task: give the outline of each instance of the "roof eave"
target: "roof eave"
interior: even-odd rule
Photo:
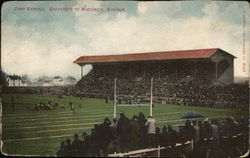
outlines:
[[[192,60],[193,59],[207,59],[211,57],[212,55],[208,57],[191,58],[177,58],[167,59],[163,59],[147,60],[132,60],[122,61],[118,61],[102,62],[79,62],[81,61],[77,62],[73,62],[79,65],[90,64],[100,64],[104,63],[102,64],[109,63],[117,63],[132,62],[140,62],[138,61],[142,62],[146,61],[144,62],[153,61],[160,61],[173,60],[177,60],[188,59]]]

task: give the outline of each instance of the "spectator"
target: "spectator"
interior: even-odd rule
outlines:
[[[97,131],[98,125],[94,125],[94,129],[91,129],[90,140],[90,145],[89,143],[90,149],[90,151],[89,149],[91,155],[94,156],[98,156],[99,154],[99,148],[97,135]]]
[[[195,119],[193,122],[193,126],[195,131],[194,140],[195,143],[199,141],[200,137],[200,128],[197,124],[197,122]]]
[[[61,145],[59,151],[55,154],[59,157],[61,157],[66,156],[65,149],[65,142],[63,141],[62,140]]]
[[[75,153],[74,157],[75,156],[78,156],[80,150],[79,146],[80,148],[80,141],[78,135],[79,134],[74,134],[74,139],[72,143],[72,147],[73,153]]]
[[[174,130],[173,129],[171,125],[168,125],[167,137],[168,145],[173,146],[175,145],[177,141],[177,137],[178,135],[176,131]]]
[[[248,138],[248,132],[245,133],[246,137],[240,137],[239,132],[244,131],[244,129],[237,130],[238,124],[232,117],[226,119],[225,124],[222,120],[220,124],[216,121],[212,121],[212,125],[206,118],[203,125],[201,120],[198,122],[198,126],[196,129],[197,122],[193,120],[193,126],[190,120],[186,121],[184,126],[180,128],[178,134],[169,124],[166,128],[164,124],[161,134],[159,127],[155,127],[155,134],[153,135],[154,140],[149,139],[151,133],[149,129],[151,123],[155,126],[151,117],[148,117],[146,124],[148,136],[148,146],[152,147],[157,145],[166,146],[175,146],[177,142],[185,143],[188,140],[194,139],[194,151],[184,155],[186,156],[193,157],[203,157],[207,156],[218,157],[237,157],[242,150],[246,151],[249,148],[243,148],[234,144],[241,142],[245,143],[244,138]],[[79,140],[78,135],[75,133],[72,145],[70,139],[66,139],[66,145],[62,141],[60,148],[56,154],[58,156],[89,156],[93,157],[100,156],[107,156],[108,153],[123,152],[130,150],[143,149],[143,148],[139,146],[141,142],[139,142],[141,133],[136,134],[139,129],[139,120],[135,114],[131,120],[129,120],[122,111],[117,124],[117,136],[113,135],[111,129],[116,126],[116,121],[112,121],[114,126],[112,126],[108,118],[105,118],[103,123],[98,125],[96,123],[89,136],[86,132],[82,134],[82,140]],[[205,138],[217,138],[220,134],[219,145],[217,142],[210,145],[205,141],[201,143],[198,140],[199,135]],[[241,128],[248,127],[248,120],[241,119],[239,124]],[[228,130],[229,129],[235,128],[234,133],[232,133],[233,137],[225,130],[226,125]],[[141,113],[139,117],[143,118],[143,113]],[[173,154],[174,152],[169,151],[169,154]],[[197,129],[201,129],[198,134]],[[131,145],[131,149],[127,147]]]
[[[136,149],[138,148],[137,144],[138,146],[139,140],[139,134],[140,136],[139,131],[139,125],[137,121],[138,121],[138,118],[135,114],[132,119],[129,121],[130,127],[130,133],[129,135],[130,139],[129,137],[130,141],[130,146],[132,149]]]
[[[204,139],[209,139],[210,138],[212,134],[211,125],[210,121],[207,120],[209,119],[205,119],[204,121],[203,130],[203,134],[202,134]]]
[[[155,144],[154,140],[155,140],[156,129],[155,120],[156,119],[152,118],[152,116],[148,116],[147,123],[146,121],[145,125],[147,128],[148,145],[150,147]]]
[[[129,119],[125,116],[124,112],[120,112],[120,117],[118,121],[117,128],[117,134],[119,138],[121,147],[121,150],[124,152],[128,150],[129,136],[129,130],[130,132],[129,123]]]
[[[111,125],[110,125],[112,133],[112,134],[115,138],[117,135],[117,119],[115,118],[113,118],[113,121]]]
[[[140,139],[139,137],[140,141],[138,142],[140,142],[139,147],[140,145],[140,148],[146,147],[147,141],[147,127],[145,125],[147,121],[147,120],[142,112],[139,112],[138,115],[138,123],[139,127]]]
[[[211,129],[212,137],[216,142],[219,138],[218,124],[217,120],[213,120],[211,123]]]
[[[90,144],[89,139],[89,135],[88,137],[87,133],[83,132],[82,135],[82,139],[79,143],[79,147],[78,150],[79,148],[78,153],[79,153],[78,156],[87,156],[88,154],[88,152],[90,148],[89,147],[89,142]]]
[[[202,142],[204,138],[203,132],[204,134],[204,130],[202,121],[198,121],[198,125],[200,130],[199,131],[199,137]]]
[[[68,156],[72,155],[73,151],[72,152],[72,147],[70,139],[66,139],[65,153],[65,156]]]
[[[156,127],[155,141],[155,146],[160,146],[158,145],[163,146],[164,146],[164,137],[162,133],[160,132],[160,128],[158,127]]]
[[[109,119],[110,118],[105,118],[103,123],[100,125],[99,126],[99,131],[97,132],[101,132],[97,134],[101,137],[99,137],[98,141],[100,145],[100,148],[105,156],[107,153],[106,149],[108,145],[113,138],[112,132],[110,127],[111,123]]]
[[[185,125],[183,128],[183,130],[185,134],[184,139],[186,140],[190,140],[194,139],[195,135],[195,130],[193,126],[192,125],[190,120],[186,120]]]

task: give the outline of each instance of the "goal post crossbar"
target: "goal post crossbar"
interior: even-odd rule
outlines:
[[[138,103],[136,104],[132,103],[134,104],[118,104],[115,106],[119,107],[126,106],[130,107],[129,106],[133,107],[138,106],[150,106],[150,104],[140,104]]]
[[[116,110],[117,112],[116,108],[119,107],[125,106],[127,107],[142,106],[149,106],[150,108],[150,116],[152,116],[152,112],[153,98],[153,76],[151,79],[150,95],[150,103],[146,104],[148,103],[144,103],[140,104],[139,103],[135,104],[136,103],[128,104],[117,104],[117,96],[116,92],[117,94],[116,87],[117,89],[116,83],[117,85],[117,80],[115,77],[114,82],[114,118],[116,118]]]

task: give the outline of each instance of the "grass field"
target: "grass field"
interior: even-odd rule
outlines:
[[[89,132],[95,123],[96,124],[102,123],[104,118],[109,117],[112,121],[113,113],[113,103],[110,101],[107,105],[104,99],[96,99],[84,98],[81,100],[75,97],[64,97],[60,99],[55,96],[31,95],[12,94],[10,95],[2,95],[2,99],[6,108],[3,112],[2,121],[2,126],[3,152],[9,155],[30,155],[49,156],[54,155],[59,148],[60,142],[69,138],[73,139],[73,134],[76,133]],[[238,117],[244,115],[248,115],[248,111],[231,110],[189,106],[184,106],[164,104],[155,104],[153,111],[153,116],[156,118],[157,126],[161,127],[165,124],[178,125],[182,125],[185,120],[180,119],[182,113],[186,111],[196,111],[208,118],[230,116]],[[40,101],[47,103],[51,101],[53,105],[56,102],[60,104],[64,104],[67,110],[54,109],[50,111],[33,111],[33,106]],[[117,114],[120,111],[124,111],[127,117],[131,117],[141,111],[145,114],[145,116],[149,115],[149,107],[117,107]],[[12,111],[10,104],[12,95],[15,99],[15,111]],[[69,104],[70,100],[75,106],[75,114],[70,109]],[[81,102],[81,108],[78,106]]]

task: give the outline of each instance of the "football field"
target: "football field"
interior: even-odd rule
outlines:
[[[96,124],[102,123],[104,118],[108,117],[111,121],[113,117],[113,105],[112,100],[105,104],[105,99],[97,99],[70,97],[66,97],[58,98],[57,96],[53,96],[18,94],[11,94],[6,95],[2,95],[3,108],[2,117],[2,130],[3,152],[9,155],[16,155],[47,156],[55,155],[60,146],[60,142],[70,138],[73,140],[73,134],[78,133],[80,137],[83,131],[89,133],[91,128]],[[181,119],[182,113],[188,111],[197,111],[205,117],[212,119],[215,118],[222,118],[228,116],[238,117],[244,115],[248,115],[248,111],[210,108],[189,106],[185,106],[165,104],[155,104],[153,111],[153,117],[156,118],[158,128],[163,126],[161,125],[183,125],[185,119]],[[119,111],[124,111],[129,118],[134,115],[137,115],[141,110],[147,117],[149,114],[149,107],[141,106],[143,107],[117,107],[117,116],[119,119]],[[50,100],[52,104],[56,103],[65,105],[65,110],[58,108],[47,111],[35,111],[34,106],[41,101],[47,104]],[[11,104],[11,97],[14,96],[15,110],[12,109]],[[72,102],[75,108],[74,112],[70,111],[69,102]]]

